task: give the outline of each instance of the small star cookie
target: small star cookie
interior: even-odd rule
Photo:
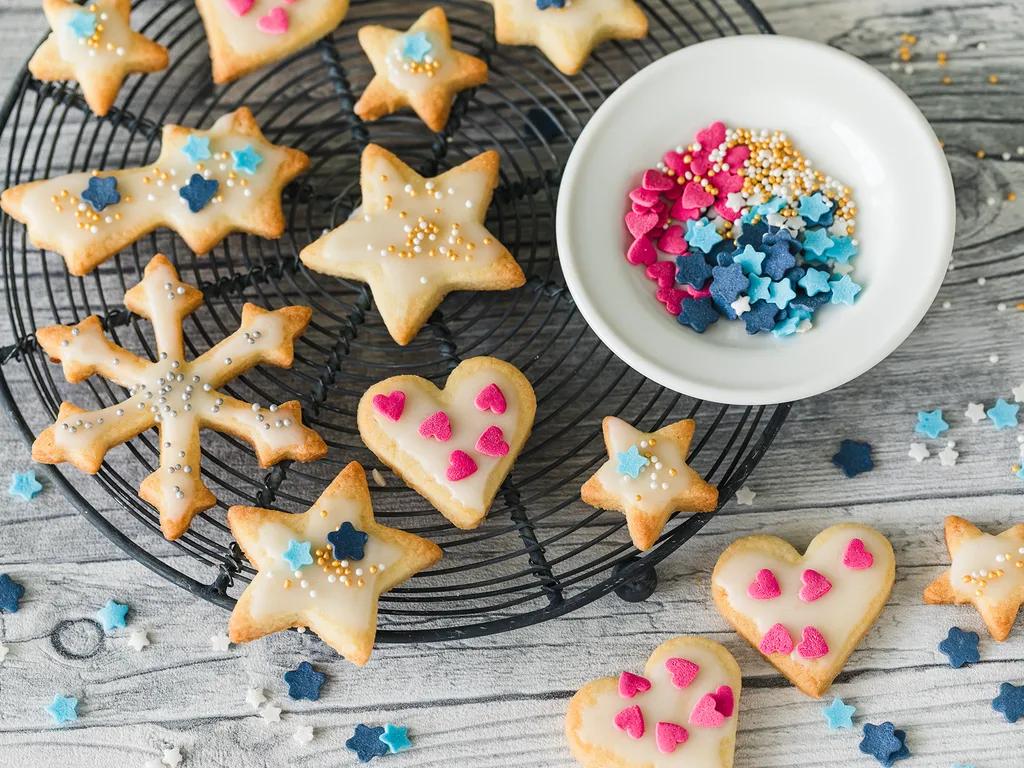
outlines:
[[[499,155],[489,150],[435,178],[425,179],[384,148],[370,143],[363,152],[361,162],[362,204],[347,221],[302,250],[300,260],[313,271],[369,283],[380,316],[395,342],[404,346],[410,342],[450,290],[506,290],[524,285],[525,276],[509,251],[488,232],[483,223],[498,179]]]
[[[42,7],[52,31],[29,61],[28,68],[35,78],[45,81],[78,81],[89,108],[100,117],[108,113],[126,76],[131,73],[148,73],[166,69],[169,60],[167,49],[133,30],[129,26],[130,0],[93,0],[84,6],[67,0],[43,0]]]
[[[579,73],[593,49],[602,42],[613,39],[639,39],[647,36],[648,24],[645,14],[634,0],[484,0],[495,7],[495,34],[498,42],[507,45],[535,45],[563,74],[572,75]]]
[[[407,106],[411,107],[430,129],[436,132],[442,131],[447,123],[455,95],[460,91],[483,84],[487,79],[487,65],[483,60],[453,49],[448,20],[442,7],[435,7],[425,12],[405,33],[382,26],[375,25],[360,27],[358,39],[374,67],[375,76],[353,109],[362,120],[373,121]]]
[[[441,559],[441,548],[426,539],[375,523],[365,472],[357,462],[352,462],[341,472],[307,512],[296,514],[236,505],[229,510],[228,523],[241,549],[259,571],[236,603],[228,625],[232,642],[246,642],[293,627],[308,627],[347,660],[362,667],[370,658],[377,626],[378,596]],[[294,570],[282,555],[293,541],[309,542],[317,560]],[[360,532],[361,545],[355,550],[341,549],[332,540],[343,527]]]
[[[997,535],[986,534],[966,520],[956,516],[948,516],[945,521],[945,537],[951,560],[951,567],[924,590],[924,602],[930,604],[973,604],[981,615],[992,637],[999,642],[1008,638],[1024,598],[1024,524],[1018,524]]]
[[[673,512],[691,512],[712,511],[717,507],[718,492],[685,463],[696,422],[687,419],[665,426],[653,433],[644,433],[618,417],[606,417],[601,424],[609,458],[595,474],[582,486],[581,495],[584,502],[596,507],[621,511],[625,514],[633,544],[642,551],[652,547]]]

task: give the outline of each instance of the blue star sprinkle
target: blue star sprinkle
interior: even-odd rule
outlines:
[[[1000,687],[998,696],[991,702],[994,710],[1003,714],[1006,720],[1011,723],[1016,723],[1018,719],[1024,717],[1024,685],[1016,686],[1008,682],[1003,682]]]
[[[824,256],[827,259],[832,259],[838,263],[845,264],[853,257],[857,255],[857,247],[853,238],[845,236],[838,236],[833,238],[833,245],[825,251]]]
[[[282,557],[288,564],[291,571],[299,571],[303,566],[312,564],[313,560],[311,553],[311,543],[307,541],[299,541],[291,539],[286,550],[282,553]]]
[[[832,458],[832,463],[843,471],[848,478],[852,478],[862,473],[872,470],[874,466],[871,456],[871,444],[864,442],[846,439],[841,442],[839,451]]]
[[[369,537],[367,533],[355,528],[349,521],[342,523],[338,529],[327,534],[327,540],[332,545],[335,560],[361,560],[364,556],[364,548]]]
[[[180,151],[193,163],[196,163],[210,158],[211,152],[209,147],[210,141],[209,137],[202,137],[191,133]]]
[[[252,145],[247,145],[240,150],[232,150],[233,166],[234,170],[244,172],[250,175],[255,174],[259,166],[263,161],[263,157],[255,151]]]
[[[207,180],[201,174],[195,173],[190,178],[188,184],[179,188],[179,195],[187,202],[189,209],[192,213],[197,213],[203,209],[215,195],[219,185],[216,179]]]
[[[121,604],[109,598],[104,607],[97,612],[96,617],[100,622],[105,632],[109,632],[117,628],[126,628],[126,617],[129,611],[129,606],[125,604]]]
[[[714,225],[709,222],[707,218],[702,218],[698,221],[690,220],[686,221],[686,231],[684,238],[691,247],[696,248],[705,253],[709,253],[713,246],[723,241],[722,236],[718,233]]]
[[[782,197],[777,196],[770,199],[768,202],[757,205],[753,209],[756,214],[763,216],[773,213],[777,213],[788,204],[786,199]]]
[[[794,239],[788,230],[784,228],[765,235],[762,242],[762,249],[767,255],[762,267],[762,273],[769,276],[774,280],[782,279],[786,271],[796,266],[796,256],[800,251],[800,243]]]
[[[896,730],[891,722],[885,722],[879,725],[868,723],[863,726],[863,738],[859,745],[860,751],[874,757],[879,763],[888,768],[897,760],[910,755],[905,743],[905,733]]]
[[[433,46],[424,31],[418,31],[404,36],[403,41],[402,54],[403,58],[420,63],[424,61],[425,56],[431,52]]]
[[[769,297],[768,301],[776,306],[780,310],[785,308],[788,304],[797,295],[792,289],[789,279],[784,279],[772,283],[769,289]]]
[[[941,409],[937,409],[932,411],[919,411],[917,414],[917,423],[915,427],[915,433],[925,435],[931,439],[935,439],[942,433],[949,429],[949,425],[943,418]]]
[[[394,725],[389,723],[384,725],[384,732],[379,736],[379,740],[386,745],[392,754],[408,750],[413,746],[408,737],[408,728]]]
[[[972,765],[970,765],[959,763],[952,765],[952,768],[976,768]]]
[[[753,274],[760,274],[766,254],[755,250],[751,245],[747,245],[741,250],[733,254],[733,263],[739,264],[742,268],[744,274],[748,275]]]
[[[56,723],[60,724],[78,719],[77,708],[79,702],[77,698],[55,695],[52,703],[45,707],[45,711],[51,716]]]
[[[375,757],[380,757],[389,753],[389,746],[381,741],[381,736],[385,734],[385,727],[369,727],[364,724],[357,724],[353,735],[345,742],[345,746],[350,750],[356,753],[360,762],[368,762]]]
[[[95,211],[100,212],[109,206],[120,202],[121,197],[117,189],[117,178],[111,177],[90,176],[87,187],[80,195]]]
[[[690,328],[699,333],[703,333],[709,326],[717,321],[719,316],[714,307],[712,299],[706,297],[699,299],[691,298],[683,298],[681,311],[677,318],[677,322]]]
[[[829,303],[831,293],[820,293],[812,297],[798,294],[796,298],[791,301],[790,306],[791,309],[798,309],[812,314],[821,306]]]
[[[762,277],[751,275],[749,278],[748,294],[752,303],[756,301],[767,301],[770,297],[771,277]]]
[[[24,587],[19,583],[14,581],[6,574],[0,574],[0,612],[7,613],[16,613],[19,609],[20,605],[20,601],[24,594]]]
[[[807,269],[797,266],[786,271],[783,278],[790,280],[791,285],[797,286],[802,279],[806,276]]]
[[[857,295],[861,290],[861,286],[856,283],[847,275],[843,275],[838,279],[833,278],[829,281],[829,285],[831,292],[830,303],[852,305]]]
[[[809,256],[806,257],[808,261],[820,261],[825,260],[825,252],[835,244],[824,228],[816,228],[805,231],[803,242],[803,246],[805,253],[811,253],[820,258],[814,260]]]
[[[536,0],[536,7],[540,10],[546,10],[550,8],[562,9],[565,5],[565,0]]]
[[[95,34],[97,22],[97,17],[95,13],[84,11],[77,11],[70,19],[67,23],[77,38],[83,39],[87,39]]]
[[[627,475],[633,479],[637,479],[641,470],[648,465],[649,459],[639,453],[638,447],[635,444],[630,446],[628,450],[624,452],[618,452],[617,457],[618,463],[617,470],[620,474]]]
[[[320,692],[327,676],[317,671],[308,661],[302,661],[295,670],[288,671],[284,675],[284,679],[288,686],[288,695],[293,699],[298,700],[303,699],[314,701],[320,699]]]
[[[820,220],[832,210],[832,203],[824,196],[820,192],[816,192],[812,195],[799,197],[798,214],[809,224],[822,224]]]
[[[831,291],[829,284],[830,273],[809,267],[797,284],[804,289],[808,296],[814,296],[820,293],[827,293]]]
[[[736,242],[738,246],[743,247],[750,245],[756,250],[761,250],[763,239],[770,231],[769,227],[765,221],[761,220],[756,223],[752,223],[744,224],[740,235]]]
[[[833,701],[824,711],[823,713],[830,730],[845,729],[853,728],[852,717],[856,710],[854,706],[846,705],[842,699],[837,697]]]
[[[980,639],[978,633],[965,631],[957,627],[951,627],[948,632],[947,637],[939,643],[938,650],[947,656],[950,667],[958,669],[968,664],[977,663],[980,659],[980,654],[978,648]]]
[[[993,407],[988,409],[986,413],[988,417],[997,429],[1003,429],[1017,426],[1018,422],[1017,414],[1020,408],[1020,404],[1010,404],[1004,398],[999,398]]]
[[[703,256],[692,254],[690,255],[681,255],[676,258],[677,274],[677,282],[684,285],[688,285],[699,290],[703,288],[707,281],[712,275],[712,271]]]
[[[17,496],[27,501],[34,499],[42,490],[43,486],[38,481],[33,470],[19,473],[13,473],[10,485],[8,490],[11,495]]]
[[[730,305],[749,287],[750,281],[739,263],[734,263],[727,266],[717,266],[712,269],[712,281],[710,287],[711,299],[721,312],[731,319],[735,319],[735,312]]]
[[[803,321],[804,317],[798,313],[788,314],[782,319],[776,323],[771,332],[775,337],[779,338],[793,335]]]
[[[747,333],[752,335],[761,332],[768,332],[772,331],[775,325],[775,320],[779,312],[773,305],[763,301],[759,301],[751,303],[751,309],[742,315],[745,325]]]

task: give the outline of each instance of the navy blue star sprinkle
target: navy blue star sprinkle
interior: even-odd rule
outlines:
[[[709,326],[718,320],[719,316],[709,298],[705,297],[700,299],[684,298],[681,311],[676,320],[683,325],[688,326],[699,333],[703,333]]]
[[[179,195],[187,202],[189,209],[192,213],[197,213],[203,209],[216,194],[219,184],[216,179],[206,179],[200,174],[194,173],[187,184],[179,189]]]
[[[736,242],[740,249],[750,244],[756,250],[761,250],[763,237],[769,233],[770,229],[766,222],[763,219],[756,223],[747,223],[743,225],[742,232]]]
[[[744,321],[747,333],[752,335],[761,332],[769,332],[774,328],[776,316],[780,313],[774,305],[762,300],[753,303],[750,310],[740,317]]]
[[[717,266],[712,269],[713,278],[710,288],[711,298],[722,313],[729,319],[735,319],[736,315],[731,305],[749,286],[749,279],[744,273],[741,265],[735,263],[728,266]]]
[[[700,291],[712,275],[712,271],[703,256],[696,254],[678,256],[676,260],[677,272],[677,282],[684,285],[688,285]]]
[[[832,458],[832,463],[843,471],[848,478],[852,478],[862,473],[872,470],[874,466],[871,456],[871,444],[864,442],[845,439],[841,442],[839,451]]]
[[[999,694],[991,703],[994,710],[1003,714],[1006,720],[1011,723],[1016,723],[1018,719],[1024,718],[1024,685],[1016,686],[1008,682],[1003,682],[1000,687]]]
[[[812,313],[822,306],[829,303],[831,296],[831,292],[827,291],[818,293],[813,297],[805,295],[802,291],[798,291],[797,297],[792,300],[788,306],[806,310]]]
[[[327,540],[332,545],[335,560],[361,560],[364,556],[364,549],[368,538],[368,534],[355,528],[351,523],[346,521],[336,530],[328,533]]]
[[[22,585],[14,581],[6,574],[0,574],[0,612],[9,613],[16,613],[19,608],[19,603],[24,593],[24,589]]]
[[[113,177],[105,177],[93,176],[89,178],[87,187],[81,194],[81,198],[91,205],[94,210],[98,212],[103,211],[107,206],[119,203],[121,198],[117,188],[117,179]]]
[[[795,256],[801,249],[800,243],[792,237],[788,230],[783,228],[764,236],[761,249],[766,255],[762,265],[762,274],[769,276],[775,281],[781,280],[787,271],[797,265]]]
[[[892,722],[885,722],[879,725],[868,723],[863,726],[863,738],[859,745],[860,752],[873,756],[881,765],[889,768],[898,760],[905,759],[911,755],[905,743],[906,737],[905,731],[896,730]]]
[[[357,724],[353,736],[345,742],[345,746],[350,750],[356,753],[360,761],[366,763],[376,757],[380,757],[389,753],[389,747],[379,739],[386,732],[384,727],[369,727],[364,724]]]
[[[948,632],[947,637],[939,643],[938,648],[948,659],[950,667],[958,669],[967,664],[977,663],[980,659],[979,646],[979,635],[974,632],[965,631],[957,627],[951,627]]]
[[[320,698],[320,690],[326,680],[326,675],[317,671],[309,662],[304,661],[299,664],[297,668],[284,674],[284,679],[288,686],[288,695],[295,700],[304,699],[315,701]]]
[[[565,0],[536,0],[536,5],[539,10],[545,10],[552,7],[557,8],[564,8],[565,4]]]

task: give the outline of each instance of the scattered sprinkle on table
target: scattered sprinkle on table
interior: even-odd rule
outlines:
[[[56,723],[60,724],[77,720],[78,718],[77,707],[79,703],[78,698],[58,695],[55,695],[52,703],[45,707],[46,712],[51,716]]]
[[[941,409],[937,409],[932,411],[918,411],[917,416],[917,423],[915,427],[915,432],[926,436],[932,439],[936,439],[941,434],[949,429],[949,425],[943,418],[943,414]]]
[[[24,594],[24,587],[19,583],[10,578],[8,574],[0,574],[0,612],[13,614],[18,612],[20,605],[20,601]]]
[[[150,645],[148,634],[144,629],[133,629],[129,635],[128,640],[129,645],[137,652],[141,652],[146,647]]]
[[[1000,686],[999,693],[992,702],[993,709],[1002,714],[1008,722],[1015,723],[1024,716],[1024,685],[1017,686],[1005,681]]]
[[[915,442],[911,442],[908,454],[909,457],[920,463],[931,456],[931,454],[925,443]]]
[[[9,647],[1,643],[0,644],[0,665],[4,662],[9,652]]]
[[[260,705],[266,702],[266,698],[263,688],[251,687],[246,690],[245,702],[258,711]]]
[[[209,639],[211,649],[216,652],[226,652],[229,650],[230,640],[226,633],[223,632],[212,635]]]
[[[839,450],[832,458],[832,463],[843,471],[848,478],[852,478],[860,474],[872,470],[874,466],[871,456],[871,444],[864,442],[845,439],[841,442]]]
[[[26,501],[32,500],[41,492],[43,488],[42,484],[38,481],[33,470],[19,473],[13,473],[9,489],[10,494],[21,498]]]
[[[986,413],[988,417],[997,429],[1002,429],[1014,427],[1018,425],[1018,419],[1017,415],[1020,408],[1020,404],[1010,404],[1005,399],[999,398],[993,407],[988,409]]]
[[[737,490],[735,494],[736,503],[739,505],[752,506],[757,494],[746,485]]]
[[[948,632],[947,637],[939,643],[938,650],[947,656],[950,668],[959,669],[966,665],[976,663],[980,660],[979,645],[980,638],[977,633],[963,630],[958,627],[951,627]]]
[[[313,727],[306,725],[302,725],[297,727],[293,734],[293,740],[300,745],[304,745],[308,744],[313,740],[314,734]]]
[[[413,746],[408,736],[408,728],[387,723],[384,727],[384,732],[379,736],[379,740],[386,745],[392,754],[408,750]]]
[[[288,686],[288,695],[293,699],[298,700],[303,699],[314,701],[319,699],[322,686],[326,680],[326,675],[318,671],[308,661],[302,661],[295,670],[288,671],[284,675],[284,679]]]
[[[863,738],[859,745],[860,751],[874,757],[882,765],[889,768],[897,761],[909,757],[910,753],[906,745],[906,734],[901,730],[895,729],[893,723],[888,722],[877,725],[868,723],[863,726]]]
[[[959,452],[955,450],[955,442],[951,441],[948,441],[945,447],[937,454],[940,461],[941,466],[948,467],[955,466],[959,456]]]
[[[276,722],[280,722],[280,716],[282,711],[280,708],[268,703],[259,710],[259,715],[266,723]]]
[[[119,603],[112,599],[108,599],[105,605],[97,612],[96,617],[101,624],[105,632],[110,632],[117,628],[126,628],[126,618],[129,611],[129,605]]]
[[[852,721],[852,717],[856,711],[855,707],[847,704],[840,698],[836,697],[829,706],[824,709],[823,713],[830,730],[845,729],[852,729],[853,725]]]
[[[354,733],[345,743],[345,746],[356,754],[361,762],[368,762],[375,757],[380,757],[389,753],[389,747],[381,741],[380,737],[386,730],[382,727],[370,727],[364,724],[357,724]]]
[[[976,424],[986,419],[987,418],[985,410],[984,404],[980,403],[969,402],[966,410],[964,414],[972,423]]]
[[[172,748],[164,749],[162,751],[161,763],[169,768],[176,768],[182,763],[182,755],[178,746],[173,746]]]

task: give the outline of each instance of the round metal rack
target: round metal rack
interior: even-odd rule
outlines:
[[[284,464],[260,471],[248,447],[227,435],[203,433],[203,475],[220,505],[197,518],[188,532],[173,544],[160,538],[156,511],[138,498],[138,483],[157,463],[155,432],[146,433],[111,453],[94,479],[63,467],[46,468],[49,478],[95,526],[133,558],[193,593],[228,608],[253,572],[231,540],[223,512],[231,504],[255,504],[295,511],[305,510],[337,471],[351,459],[381,470],[385,484],[372,487],[375,510],[381,521],[429,537],[444,548],[442,562],[382,598],[380,642],[412,642],[451,639],[502,631],[562,615],[614,590],[624,599],[644,599],[656,586],[655,564],[681,547],[713,514],[677,515],[655,547],[641,556],[631,545],[622,514],[589,508],[579,500],[579,486],[605,459],[600,420],[616,414],[649,431],[678,418],[694,417],[698,426],[689,461],[729,499],[767,450],[790,406],[741,408],[701,402],[671,392],[639,376],[611,354],[588,329],[563,282],[555,250],[553,217],[560,172],[576,137],[596,108],[625,78],[672,50],[710,37],[772,30],[748,0],[640,0],[652,24],[646,40],[603,44],[578,77],[563,77],[535,49],[496,45],[490,6],[477,0],[445,1],[456,45],[489,61],[489,84],[459,96],[446,131],[433,134],[406,112],[364,125],[351,108],[372,74],[355,36],[366,22],[404,28],[426,7],[425,3],[355,0],[341,28],[310,48],[227,86],[213,86],[202,26],[192,0],[136,0],[132,25],[171,49],[171,66],[164,72],[129,78],[111,114],[100,120],[90,113],[74,83],[40,83],[22,69],[0,113],[0,146],[5,147],[3,186],[73,171],[143,164],[158,155],[160,126],[168,122],[207,128],[218,115],[248,104],[271,141],[301,148],[312,157],[312,168],[285,191],[287,233],[277,241],[234,235],[205,257],[195,257],[175,235],[164,230],[147,236],[82,279],[69,276],[59,255],[31,248],[23,226],[4,216],[0,221],[2,278],[12,336],[0,351],[0,397],[27,441],[52,420],[62,399],[97,408],[122,398],[121,390],[98,377],[71,387],[35,344],[35,329],[98,314],[119,344],[151,355],[150,327],[122,307],[124,290],[137,282],[152,253],[166,252],[186,279],[205,291],[206,305],[186,321],[188,355],[199,354],[237,326],[243,302],[310,305],[315,314],[290,370],[256,369],[226,388],[236,397],[263,402],[302,401],[306,419],[329,443],[329,457],[313,464]],[[502,178],[486,223],[515,255],[529,279],[521,290],[451,295],[408,348],[391,342],[364,285],[307,273],[297,258],[300,248],[344,220],[358,203],[358,157],[369,140],[390,148],[424,175],[432,175],[491,147],[502,152]],[[415,373],[440,383],[461,359],[491,354],[516,364],[534,384],[539,408],[532,435],[480,529],[460,532],[376,461],[359,439],[354,417],[357,399],[369,384],[397,373]]]

